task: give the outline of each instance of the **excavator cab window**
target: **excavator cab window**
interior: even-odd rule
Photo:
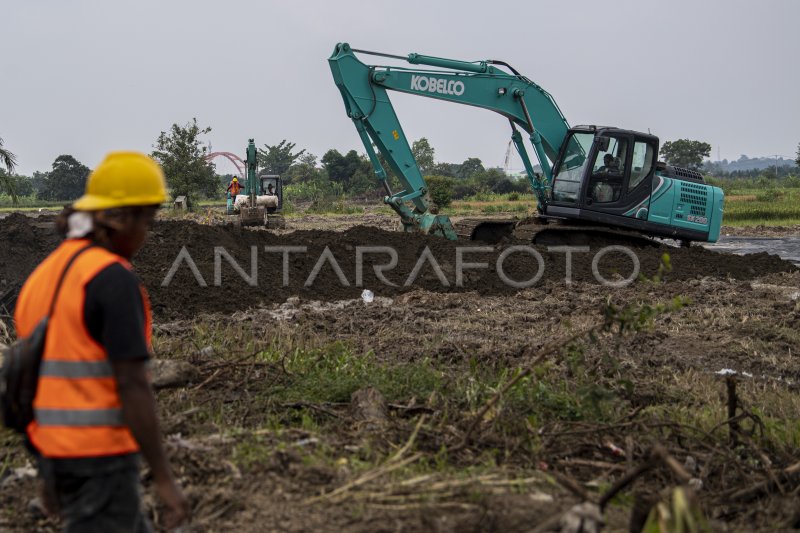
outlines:
[[[554,177],[552,197],[554,202],[578,203],[583,183],[583,179],[588,162],[588,157],[594,141],[594,134],[589,132],[572,132],[569,137],[565,146],[562,161],[557,166],[557,173]]]
[[[655,146],[651,143],[637,140],[634,145],[632,160],[632,167],[631,174],[628,186],[628,191],[630,192],[637,188],[651,172],[655,156]]]
[[[622,196],[626,171],[625,167],[628,149],[628,140],[623,137],[600,137],[606,142],[599,142],[593,166],[587,193],[592,202],[603,203],[617,202]]]
[[[260,180],[259,195],[273,196],[277,197],[277,207],[267,207],[268,212],[272,212],[282,209],[282,201],[283,197],[282,192],[282,181],[279,175],[261,175]]]

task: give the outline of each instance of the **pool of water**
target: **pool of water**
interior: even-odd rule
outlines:
[[[719,251],[734,253],[740,255],[763,252],[779,255],[783,259],[793,262],[795,265],[800,266],[800,236],[774,237],[723,236],[722,235],[717,243],[711,244],[702,244],[708,249]]]

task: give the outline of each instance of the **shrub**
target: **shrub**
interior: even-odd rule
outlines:
[[[786,192],[782,190],[778,189],[769,189],[761,193],[757,194],[756,199],[759,201],[770,201],[781,200],[786,196]]]
[[[428,176],[425,178],[429,188],[429,195],[432,201],[440,208],[449,206],[452,202],[453,198],[453,192],[455,181],[452,177],[435,175],[433,176]]]
[[[453,188],[453,198],[458,200],[463,199],[476,193],[476,189],[470,184],[461,180],[456,182]]]

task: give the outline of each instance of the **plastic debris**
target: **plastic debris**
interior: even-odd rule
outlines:
[[[373,302],[374,298],[374,294],[371,290],[365,289],[362,292],[361,297],[364,302],[365,303],[369,303]]]
[[[559,524],[561,533],[597,533],[602,529],[604,522],[602,514],[599,508],[595,503],[586,502],[574,506],[562,516]]]
[[[727,368],[724,368],[714,373],[717,375],[725,376],[732,375],[740,375],[745,377],[752,378],[754,374],[747,372],[739,372],[735,370]]]

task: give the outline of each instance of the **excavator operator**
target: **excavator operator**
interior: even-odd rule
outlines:
[[[598,170],[598,172],[612,173],[616,173],[620,172],[620,168],[619,159],[614,157],[611,153],[606,153],[603,159],[604,164]]]
[[[162,444],[155,402],[146,366],[151,354],[151,313],[146,291],[133,272],[130,260],[143,245],[160,204],[167,199],[164,174],[156,162],[144,154],[133,152],[113,152],[88,177],[85,194],[59,216],[57,227],[66,238],[30,275],[21,290],[14,315],[18,336],[27,337],[46,315],[49,319],[34,404],[34,419],[27,428],[26,443],[37,459],[44,507],[48,513],[61,515],[66,532],[128,531],[140,533],[153,530],[140,508],[139,453],[149,462],[156,493],[167,506],[163,525],[171,529],[188,520],[189,504],[173,475]]]

